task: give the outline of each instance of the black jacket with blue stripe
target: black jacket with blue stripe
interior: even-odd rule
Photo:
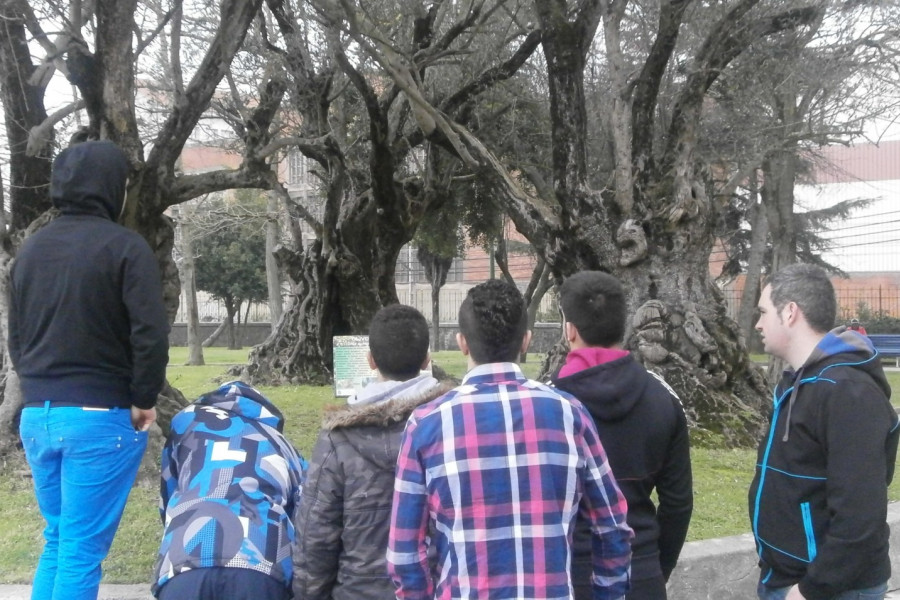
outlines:
[[[890,578],[889,529],[886,523],[887,487],[893,476],[898,440],[898,417],[889,400],[891,391],[876,353],[867,337],[841,328],[828,332],[799,371],[786,371],[774,392],[774,404],[769,431],[760,444],[755,476],[749,491],[749,513],[758,552],[762,581],[771,587],[784,587],[799,583],[802,594],[809,600],[827,599],[843,591],[877,586]]]

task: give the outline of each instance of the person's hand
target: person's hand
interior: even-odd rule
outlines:
[[[136,431],[147,431],[155,420],[156,420],[157,416],[155,408],[145,409],[141,409],[132,405],[131,410],[131,419],[133,426]]]
[[[805,600],[799,589],[799,585],[794,585],[789,590],[785,600]]]

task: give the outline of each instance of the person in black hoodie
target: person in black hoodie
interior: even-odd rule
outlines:
[[[108,140],[79,143],[62,151],[53,163],[50,197],[61,215],[26,239],[10,271],[9,354],[20,380],[24,403],[20,423],[20,436],[32,473],[38,504],[47,525],[44,531],[45,543],[34,578],[32,599],[95,599],[101,576],[100,564],[108,552],[147,443],[147,430],[156,418],[155,403],[164,383],[168,355],[168,323],[157,262],[147,242],[138,234],[116,223],[124,204],[129,164],[122,150]]]
[[[560,303],[564,318],[564,332],[571,348],[565,363],[552,379],[555,386],[572,394],[581,401],[593,417],[615,478],[628,504],[627,523],[633,530],[631,587],[627,600],[665,600],[666,583],[675,566],[686,537],[693,507],[692,477],[686,417],[677,395],[663,380],[640,365],[631,353],[621,348],[626,324],[626,301],[623,286],[614,276],[598,271],[582,271],[566,279],[560,289]],[[576,600],[591,599],[589,530],[580,519],[576,529],[576,548],[573,563],[573,582]],[[658,496],[658,507],[650,497],[655,489]]]
[[[818,266],[794,264],[773,274],[764,288],[758,305],[760,316],[755,328],[762,334],[765,350],[789,364],[774,392],[770,428],[760,443],[756,471],[749,492],[749,513],[761,570],[758,595],[762,600],[884,598],[891,572],[887,515],[887,487],[893,476],[898,440],[898,416],[888,400],[891,392],[878,357],[869,339],[841,326],[830,331],[836,316],[836,298],[827,273]]]

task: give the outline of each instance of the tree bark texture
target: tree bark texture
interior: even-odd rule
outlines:
[[[7,316],[9,312],[9,272],[16,250],[24,236],[29,225],[37,221],[45,222],[50,208],[49,188],[51,161],[48,144],[44,144],[39,151],[33,151],[38,145],[31,140],[31,132],[47,118],[43,101],[44,83],[32,81],[35,71],[28,45],[23,13],[15,1],[2,1],[0,5],[0,85],[9,154],[9,196],[0,193],[4,206],[3,228],[0,232],[0,358],[0,388],[3,392],[0,402],[0,456],[12,449],[18,444],[17,426],[18,416],[22,406],[22,398],[18,377],[13,369],[8,352]],[[8,201],[10,208],[10,219],[6,219],[5,206]]]
[[[268,193],[267,199],[266,244],[266,274],[268,289],[270,316],[273,329],[277,327],[277,324],[281,317],[283,310],[281,284],[281,273],[274,253],[279,243],[280,233],[279,222],[278,197],[273,193]]]
[[[768,223],[765,208],[760,204],[754,202],[753,207],[748,215],[752,227],[750,253],[744,285],[741,297],[738,319],[739,328],[747,343],[752,348],[751,340],[756,339],[755,325],[756,317],[756,307],[760,293],[760,285],[768,235]],[[757,195],[754,175],[751,184],[751,193],[755,199]]]
[[[737,444],[753,443],[763,422],[761,410],[766,390],[761,372],[751,364],[736,323],[726,316],[722,296],[709,277],[709,257],[712,246],[715,208],[709,201],[694,158],[702,99],[719,72],[754,39],[785,27],[777,18],[745,19],[755,0],[741,0],[712,28],[694,58],[694,65],[678,93],[669,123],[656,124],[659,83],[671,58],[686,3],[673,3],[662,10],[656,41],[641,72],[631,81],[622,72],[612,119],[616,158],[629,157],[629,165],[616,164],[616,184],[633,183],[630,190],[615,189],[613,205],[590,191],[583,170],[584,129],[571,131],[580,121],[578,112],[562,110],[581,96],[577,75],[565,71],[582,68],[572,57],[585,47],[582,39],[572,34],[572,23],[536,3],[541,20],[551,97],[559,93],[569,97],[550,102],[558,108],[551,112],[551,137],[554,148],[554,189],[561,219],[536,221],[519,209],[521,202],[507,202],[514,218],[545,233],[546,245],[535,244],[559,280],[581,269],[602,269],[616,274],[628,289],[630,314],[635,315],[626,332],[626,344],[649,369],[662,375],[679,393],[692,422]],[[616,43],[622,4],[615,2],[604,18],[607,43]],[[663,147],[655,147],[654,127],[667,127]],[[798,13],[796,23],[815,15]],[[615,63],[617,47],[608,52]]]
[[[75,5],[64,35],[69,42],[65,50],[70,79],[79,88],[88,112],[91,135],[115,141],[127,152],[132,168],[122,223],[144,235],[159,260],[167,310],[172,321],[177,310],[180,287],[177,269],[172,259],[174,231],[171,220],[163,214],[167,207],[209,192],[238,187],[270,188],[275,180],[270,168],[255,155],[268,141],[266,134],[271,117],[264,101],[253,112],[257,129],[246,149],[247,159],[239,169],[206,173],[195,176],[176,174],[176,165],[185,143],[203,114],[260,8],[262,0],[223,0],[207,52],[189,84],[179,90],[155,140],[145,146],[151,148],[146,160],[135,113],[135,75],[133,43],[137,0],[98,0],[94,27],[81,29],[88,24],[81,13],[81,5]],[[32,70],[22,24],[27,6],[16,0],[5,0],[1,5],[5,27],[0,32],[0,60],[7,127],[16,126],[10,136],[11,178],[16,194],[30,194],[34,197],[11,197],[15,230],[21,231],[49,206],[47,187],[51,176],[48,155],[29,156],[26,133],[51,129],[37,126],[46,121],[43,106],[43,87],[29,83]],[[161,430],[169,428],[167,420],[185,404],[174,389],[162,394],[157,405]],[[85,35],[94,35],[92,47],[83,41]],[[16,389],[3,392],[13,399]],[[9,86],[15,81],[21,82],[18,90]],[[50,148],[45,142],[32,148]],[[270,91],[277,96],[277,85]]]
[[[182,292],[187,320],[187,336],[188,356],[187,365],[198,366],[205,364],[202,348],[202,340],[200,336],[200,325],[195,278],[195,260],[193,240],[193,229],[189,217],[183,219],[180,224],[182,265],[180,276],[182,285]],[[189,210],[185,208],[185,213]]]
[[[0,17],[3,25],[0,29],[0,83],[9,157],[9,205],[11,209],[11,218],[8,224],[12,231],[21,231],[50,207],[49,187],[51,163],[50,145],[31,139],[31,132],[47,119],[43,98],[46,85],[41,82],[33,82],[35,67],[32,62],[23,15],[17,7],[17,2],[6,0],[0,3]],[[32,150],[40,147],[39,151]]]
[[[370,215],[357,214],[353,219],[340,222],[333,234],[309,244],[301,253],[283,248],[276,254],[291,283],[291,299],[277,327],[265,342],[252,350],[245,375],[255,383],[325,383],[332,377],[332,337],[336,335],[366,334],[372,316],[383,306],[398,302],[393,281],[395,265],[400,249],[413,236],[411,231],[386,236],[381,232],[397,230],[393,227],[380,227],[378,218],[373,220]]]
[[[337,35],[329,40],[334,63],[316,65],[311,59],[304,32],[281,1],[266,0],[286,43],[285,64],[291,76],[293,108],[302,116],[302,138],[317,141],[299,144],[297,149],[316,163],[322,174],[325,202],[322,220],[311,223],[318,237],[311,244],[279,252],[280,263],[292,286],[292,299],[270,339],[252,351],[246,376],[257,382],[324,382],[332,376],[332,336],[366,333],[372,316],[383,306],[398,302],[394,278],[398,253],[412,238],[426,210],[438,210],[441,195],[427,193],[427,181],[403,173],[412,149],[422,144],[421,132],[406,124],[414,111],[403,96],[401,83],[372,79],[357,69]],[[431,43],[437,46],[447,41],[431,32],[426,18],[412,40],[426,57]],[[352,87],[356,102],[348,115],[330,87],[339,80]],[[348,126],[364,117],[362,133],[348,144]],[[364,160],[360,161],[353,146],[365,142]]]
[[[227,328],[228,321],[226,319],[221,322],[218,326],[202,343],[202,347],[209,347],[213,345],[221,336],[225,332]]]
[[[226,299],[224,303],[226,308],[226,317],[225,321],[228,338],[228,348],[232,350],[240,349],[240,346],[237,341],[237,327],[235,323],[235,315],[237,314],[239,320],[239,306],[235,306],[232,300]]]
[[[540,260],[534,271],[531,279],[524,295],[527,306],[527,310],[528,326],[529,330],[533,330],[542,301],[547,292],[553,287],[553,281],[551,269],[543,260]],[[527,350],[521,354],[520,359],[523,363],[527,361]]]

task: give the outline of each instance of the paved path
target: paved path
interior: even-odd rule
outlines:
[[[149,584],[138,584],[136,585],[101,585],[98,600],[153,600],[153,596],[149,593]],[[30,586],[24,585],[0,585],[0,600],[30,600]],[[889,591],[884,600],[900,600],[900,590]],[[673,598],[670,600],[691,600]]]
[[[101,586],[98,600],[153,600],[153,597],[149,590],[149,584],[124,585],[109,585],[105,584]],[[30,600],[31,585],[0,585],[0,600]]]

